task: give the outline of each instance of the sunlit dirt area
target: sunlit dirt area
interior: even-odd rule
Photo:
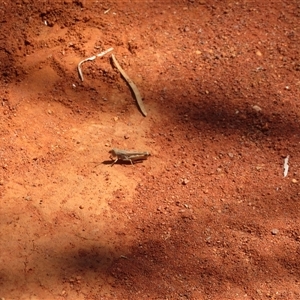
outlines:
[[[96,300],[101,299],[246,299],[300,299],[300,143],[300,4],[298,0],[252,1],[182,0],[99,1],[89,0],[2,0],[0,7],[0,196],[0,299]],[[113,164],[109,151],[113,148],[152,154],[146,159],[132,164],[128,157]],[[147,116],[143,115],[137,103],[136,95],[112,61],[112,53],[140,92]],[[94,56],[80,65],[84,80],[79,79],[78,62]],[[96,55],[110,48],[114,49],[101,58]]]

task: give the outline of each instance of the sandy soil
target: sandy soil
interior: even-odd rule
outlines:
[[[298,0],[258,1],[177,0],[173,1],[116,1],[68,0],[63,1],[9,0],[0,3],[0,100],[0,195],[0,299],[7,299],[300,299],[300,211],[299,207],[300,157],[299,151],[300,81],[300,4]],[[84,82],[79,79],[77,68],[78,62],[111,47],[120,64],[140,90],[148,114],[145,118],[138,109],[133,93],[111,61],[111,54],[83,63]],[[116,163],[112,168],[108,151],[112,148],[149,151],[152,155],[140,164]],[[284,159],[288,157],[289,171],[284,178]]]

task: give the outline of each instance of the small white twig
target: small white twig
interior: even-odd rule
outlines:
[[[112,9],[110,8],[105,11],[104,10],[104,14],[106,14]]]
[[[113,51],[113,48],[110,48],[104,51],[99,54],[95,55],[98,57],[101,57],[105,55],[109,52]]]
[[[288,163],[289,159],[289,154],[284,160],[284,177],[286,177],[288,173],[289,167]]]
[[[85,59],[79,62],[78,67],[77,66],[78,70],[78,71],[81,81],[84,81],[83,74],[81,68],[81,66],[84,62],[89,61],[95,60],[97,57],[101,57],[107,54],[108,52],[113,51],[113,48],[110,48],[96,55]]]
[[[123,255],[121,255],[120,258],[127,259],[129,258]]]
[[[84,63],[84,62],[93,60],[97,57],[95,56],[88,58],[81,61],[78,65],[78,71],[81,81],[84,81],[84,79],[81,68],[82,63]]]

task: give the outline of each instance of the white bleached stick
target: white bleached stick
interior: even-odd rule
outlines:
[[[286,177],[288,173],[289,167],[288,163],[289,159],[289,154],[284,160],[284,177]]]
[[[85,61],[90,61],[94,60],[98,57],[101,57],[105,55],[109,52],[113,51],[113,48],[110,48],[96,55],[85,59],[79,62],[78,67],[77,66],[78,71],[81,81],[84,81],[83,74],[81,68],[82,63],[87,62]]]

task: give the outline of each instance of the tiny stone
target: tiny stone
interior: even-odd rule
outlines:
[[[257,57],[258,56],[262,56],[262,54],[258,49],[256,52]]]
[[[271,231],[272,235],[277,235],[279,232],[279,230],[277,229],[272,229]]]
[[[124,137],[124,139],[129,139],[129,135],[125,134]]]
[[[297,183],[298,181],[296,179],[292,179],[292,183]]]
[[[189,182],[189,180],[185,178],[183,179],[182,180],[182,184],[185,185]]]
[[[254,105],[253,108],[255,111],[260,112],[262,110],[261,107],[260,107],[256,105]]]

